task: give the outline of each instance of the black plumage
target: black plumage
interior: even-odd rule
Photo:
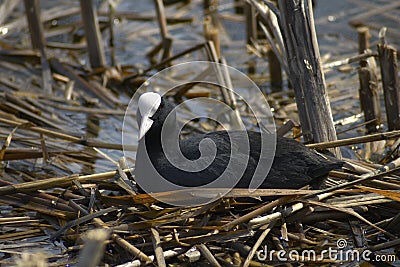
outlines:
[[[250,153],[248,158],[240,149],[231,154],[231,146],[229,137],[234,138],[238,137],[245,132],[235,131],[221,131],[217,131],[204,134],[196,134],[185,139],[179,141],[180,150],[185,157],[190,160],[197,160],[200,156],[199,145],[201,141],[207,139],[213,142],[206,142],[202,144],[207,148],[216,145],[216,156],[214,160],[206,169],[196,172],[184,171],[172,165],[166,157],[161,144],[161,130],[165,123],[166,119],[171,112],[174,106],[163,97],[157,111],[150,118],[153,122],[151,127],[139,142],[136,165],[136,176],[145,180],[149,177],[139,177],[147,175],[147,170],[141,155],[148,154],[152,164],[160,175],[169,181],[180,186],[195,187],[210,183],[220,176],[225,170],[229,160],[234,160],[238,163],[242,162],[247,165],[244,173],[235,187],[240,188],[248,188],[254,172],[260,157],[261,137],[259,132],[247,131],[250,144]],[[259,188],[274,188],[291,189],[300,188],[308,184],[315,188],[321,188],[329,172],[342,166],[342,161],[331,162],[302,144],[292,139],[277,137],[275,155],[267,155],[274,158],[272,166],[267,176]],[[174,125],[168,125],[173,129],[177,129],[176,119],[172,116]],[[237,173],[230,173],[233,178]],[[139,123],[141,115],[138,111]]]

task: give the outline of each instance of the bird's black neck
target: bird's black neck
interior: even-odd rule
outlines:
[[[146,146],[147,153],[158,153],[163,152],[162,146],[162,142],[170,142],[169,139],[177,137],[178,126],[176,120],[175,114],[171,114],[173,117],[167,121],[157,122],[155,127],[151,127],[149,131],[146,134],[144,138]]]

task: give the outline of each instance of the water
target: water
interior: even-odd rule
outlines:
[[[395,1],[341,0],[343,1],[319,0],[315,9],[316,29],[322,58],[326,58],[328,62],[358,54],[357,32],[347,24],[354,17],[368,10],[368,6],[375,5],[379,7]],[[266,59],[256,57],[246,50],[244,22],[221,19],[225,31],[221,35],[221,50],[229,65],[247,73],[248,61],[254,59],[257,64],[257,71],[251,77],[266,94],[275,113],[277,125],[281,125],[286,118],[297,119],[293,97],[286,84],[280,97],[273,94],[269,84],[270,78]],[[145,54],[161,41],[156,21],[145,22],[120,19],[114,25],[117,64],[135,70],[146,69],[150,64]],[[90,164],[83,164],[56,158],[48,165],[39,160],[13,161],[6,163],[5,167],[38,177],[57,177],[74,173],[89,174],[107,171],[115,169],[115,162],[124,155],[118,150],[100,149],[107,157],[90,149],[67,142],[61,142],[57,145],[66,149],[81,149],[93,154],[99,158],[82,159]],[[345,119],[360,113],[358,90],[357,62],[346,72],[341,72],[335,69],[326,73],[326,81],[335,121]],[[95,114],[91,115],[79,112],[56,111],[70,118],[70,122],[65,122],[70,133],[108,143],[120,144],[123,116]],[[166,8],[166,16],[193,17],[193,23],[169,25],[168,30],[173,39],[173,55],[188,48],[204,42],[202,21],[203,13],[201,0],[192,0],[192,4],[182,7],[175,5]],[[398,34],[399,10],[394,9],[368,18],[364,22],[371,26],[371,46],[375,51],[378,30],[382,26],[388,26],[388,42],[398,47],[400,38]],[[155,16],[153,1],[148,0],[118,1],[117,11],[137,13]],[[69,51],[48,49],[48,53],[76,65],[78,62],[88,67],[88,57],[84,51]],[[19,31],[12,32],[1,40],[8,44],[17,44],[23,47],[30,46],[27,26]],[[3,77],[16,76],[15,83],[30,92],[32,78],[20,69],[13,71],[1,71]],[[49,37],[47,41],[54,41],[71,43],[82,38],[83,31],[75,27],[71,33]],[[40,0],[42,11],[57,7],[66,8],[79,5],[78,1]],[[220,0],[219,14],[233,15],[234,11],[232,0]],[[122,110],[130,100],[135,88],[125,92],[123,88],[117,88]],[[175,60],[174,63],[207,59],[203,50]],[[79,20],[79,14],[71,17],[47,22],[54,25],[69,25]],[[337,126],[337,130],[342,131],[364,121],[362,116],[355,116],[348,124]],[[358,136],[364,134],[362,127],[339,135],[339,138]],[[51,245],[45,249],[50,253],[59,254],[63,247]],[[23,15],[22,5],[15,11],[6,23]],[[10,214],[16,210],[10,211],[9,206],[0,206],[2,214]],[[105,48],[107,62],[110,63],[110,49]],[[104,43],[108,42],[108,30],[103,32]],[[354,152],[348,149],[345,156],[354,157]],[[246,125],[250,128],[253,120],[246,118]],[[0,88],[1,93],[11,91],[5,86]],[[131,135],[136,136],[136,128],[131,127]],[[292,108],[277,103],[282,100]],[[46,29],[52,30],[46,23]],[[137,140],[132,137],[132,144]],[[26,137],[18,134],[15,137]],[[20,142],[24,146],[31,145]],[[98,0],[97,5],[102,6]],[[205,107],[192,107],[201,109]],[[63,96],[59,91],[58,96]],[[22,177],[17,178],[22,182]]]
[[[358,54],[357,31],[349,25],[349,21],[355,16],[368,10],[368,5],[380,5],[390,3],[390,1],[339,1],[319,0],[314,11],[318,40],[322,58],[329,62]],[[160,40],[157,22],[148,22],[120,20],[115,27],[116,53],[118,64],[131,65],[138,69],[148,68],[148,61],[146,55]],[[246,73],[249,59],[254,58],[257,64],[257,72],[251,76],[267,95],[270,91],[268,65],[266,59],[257,58],[246,50],[245,43],[245,23],[221,19],[221,23],[225,27],[221,37],[221,52],[226,58],[228,64]],[[326,82],[331,101],[333,115],[335,121],[354,116],[360,113],[358,94],[358,83],[357,64],[352,64],[349,72],[342,72],[333,70],[326,73]],[[173,55],[204,41],[202,25],[203,12],[202,7],[202,1],[193,1],[190,5],[179,8],[175,5],[166,8],[166,16],[173,16],[177,13],[194,19],[193,24],[177,24],[168,26],[169,32],[173,39]],[[107,120],[101,120],[98,138],[105,141],[120,142],[120,133],[122,117],[114,117]],[[129,11],[149,15],[155,15],[152,1],[122,1],[117,8],[118,11]],[[389,27],[388,36],[388,41],[397,45],[397,39],[390,35],[390,27],[396,29],[396,22],[386,16],[376,15],[366,21]],[[195,60],[204,60],[206,57],[204,52],[196,52],[176,60],[174,64]],[[220,1],[219,14],[234,14],[233,1]],[[336,126],[339,132],[363,122],[363,116],[358,116],[351,123]],[[377,33],[379,29],[371,28],[371,46],[374,50],[378,40]],[[359,128],[339,135],[339,138],[353,137],[359,135]],[[296,113],[290,112],[287,117],[297,119]],[[111,156],[118,158],[122,154],[114,151]],[[124,102],[129,99],[130,95],[121,95]],[[277,125],[283,123],[277,120]]]

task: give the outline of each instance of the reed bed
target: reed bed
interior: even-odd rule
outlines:
[[[361,117],[352,92],[343,93],[340,82],[343,71],[336,68],[346,66],[355,69],[358,62],[364,58],[376,56],[376,51],[356,56],[343,53],[339,57],[324,63],[325,72],[341,73],[328,78],[328,84],[338,81],[338,85],[329,91],[337,131],[340,140],[308,145],[314,149],[342,148],[345,165],[342,171],[331,171],[325,190],[302,189],[286,190],[259,189],[251,193],[246,189],[234,189],[215,202],[187,208],[167,206],[148,194],[139,194],[131,172],[134,168],[134,159],[123,157],[121,141],[121,126],[124,115],[136,116],[126,111],[130,93],[140,86],[152,72],[172,62],[179,62],[184,54],[196,58],[211,43],[192,33],[198,44],[188,46],[187,41],[173,38],[172,47],[178,51],[169,56],[170,37],[167,32],[161,43],[167,51],[159,61],[146,65],[139,58],[137,64],[114,65],[106,68],[90,69],[79,60],[85,53],[85,40],[78,30],[83,27],[78,15],[81,9],[74,5],[44,8],[41,15],[46,37],[62,36],[75,42],[47,41],[46,54],[52,75],[50,92],[43,90],[41,54],[20,45],[20,39],[27,38],[17,32],[27,26],[22,11],[13,6],[14,1],[3,1],[0,11],[13,18],[3,23],[11,35],[0,41],[0,87],[0,265],[5,266],[142,266],[147,265],[170,266],[295,266],[303,264],[309,266],[355,265],[359,263],[345,252],[369,253],[371,261],[381,259],[386,264],[398,263],[400,243],[400,187],[399,130],[380,129],[379,133],[366,134],[364,127],[367,123]],[[269,91],[268,99],[273,109],[279,135],[300,139],[301,134],[292,90]],[[112,17],[131,21],[137,28],[133,32],[124,22],[120,30],[127,42],[138,37],[160,46],[153,24],[160,17],[150,12],[138,14],[113,10]],[[398,21],[398,17],[384,11],[400,6],[392,2],[376,10],[372,4],[365,4],[353,13],[352,24],[364,22],[363,26],[377,27],[367,17],[381,14],[387,19]],[[170,33],[189,27],[196,17],[184,8],[175,6],[167,7],[166,19]],[[189,199],[217,196],[222,189],[208,190],[191,190],[157,193],[165,199],[185,201]],[[243,16],[225,11],[222,4],[222,12],[210,16],[220,21],[221,43],[230,38],[221,21],[243,22]],[[170,99],[200,96],[219,96],[214,89],[199,86],[178,91]],[[110,13],[106,3],[99,7],[100,30],[105,34]],[[205,132],[216,126],[210,123],[196,122],[185,130]],[[240,100],[237,107],[247,124],[253,122]],[[264,52],[256,46],[250,49],[254,54],[246,54],[246,61]],[[331,249],[338,249],[340,256],[333,258],[322,252]],[[133,144],[124,148],[134,152],[137,147]],[[313,259],[310,249],[322,257]],[[292,258],[287,258],[289,251],[295,251]],[[172,10],[180,12],[175,16],[170,16]],[[261,58],[258,66],[263,66],[265,59]],[[238,65],[248,67],[240,59]],[[261,75],[254,75],[254,80],[261,79]],[[358,5],[364,1],[351,1]],[[400,33],[393,29],[394,37]]]

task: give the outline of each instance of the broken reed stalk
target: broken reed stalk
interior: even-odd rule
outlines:
[[[154,0],[155,5],[156,9],[158,24],[159,24],[160,34],[163,40],[168,37],[168,33],[167,24],[165,17],[165,14],[164,5],[162,1],[163,0]]]
[[[82,213],[87,215],[85,215],[73,220],[70,220],[54,233],[49,239],[53,241],[59,238],[66,231],[71,228],[83,223],[92,221],[93,220],[98,217],[117,210],[117,208],[115,207],[109,207],[104,209],[103,209],[93,212],[89,214],[86,210]]]
[[[221,63],[223,64],[218,64],[220,61],[216,50],[215,45],[212,41],[208,41],[205,46],[208,56],[210,61],[217,63],[217,64],[212,65],[213,75],[215,75],[219,85],[218,87],[220,90],[223,101],[232,108],[233,112],[229,112],[230,120],[233,129],[240,129],[241,125],[241,119],[236,104],[236,98],[234,93],[231,79],[228,67],[225,59],[221,57]]]
[[[244,263],[243,262],[243,267],[248,267],[257,250],[267,236],[274,226],[276,222],[276,220],[272,221],[271,221],[268,226],[261,234],[252,248],[249,253]]]
[[[47,189],[55,187],[59,187],[68,186],[75,180],[81,182],[96,181],[100,181],[112,178],[113,177],[118,174],[118,171],[112,171],[103,173],[95,174],[78,176],[80,175],[72,175],[63,177],[44,179],[46,180],[40,180],[28,182],[17,184],[2,186],[0,188],[0,196],[5,195],[23,192],[28,192]],[[132,169],[125,169],[124,172],[130,172]]]
[[[89,55],[90,63],[92,68],[104,68],[105,64],[105,59],[101,35],[98,23],[97,12],[94,5],[93,0],[80,0],[81,14],[85,32],[87,45],[87,50]]]
[[[158,231],[154,228],[152,228],[150,229],[151,233],[151,237],[155,254],[156,259],[158,267],[166,267],[166,263],[165,261],[163,249],[162,249],[160,237]]]
[[[95,87],[76,73],[72,68],[66,65],[62,64],[59,60],[55,58],[51,58],[49,61],[53,71],[67,77],[75,82],[75,86],[80,88],[87,92],[91,92],[100,99],[108,106],[113,107],[120,102],[115,99],[110,92],[105,90],[101,90],[102,88]],[[84,1],[86,0],[81,0]]]
[[[284,204],[295,198],[292,196],[284,196],[265,205],[251,212],[232,221],[228,223],[223,226],[223,229],[227,231],[240,224],[248,221],[258,216],[271,210],[275,207]]]
[[[84,238],[85,240],[84,246],[80,253],[78,260],[77,267],[97,267],[104,255],[105,245],[105,241],[108,239],[110,232],[103,229],[94,229],[96,230],[91,230],[86,233]]]
[[[381,122],[380,121],[381,113],[380,109],[379,94],[378,79],[373,70],[369,68],[366,61],[365,67],[361,67],[359,71],[359,78],[360,86],[359,93],[361,110],[363,111],[364,115],[365,121],[372,121],[366,125],[367,133],[374,133],[378,131]]]
[[[400,130],[396,130],[398,131],[392,131],[383,133],[379,133],[363,136],[333,141],[317,143],[315,144],[308,144],[306,145],[307,147],[319,150],[323,150],[329,148],[337,147],[356,144],[385,140],[394,139],[400,137]]]
[[[51,73],[51,69],[48,61],[46,55],[44,48],[41,52],[41,56],[42,74],[42,86],[44,91],[48,93],[51,93],[52,91],[52,83],[53,81]]]
[[[379,97],[379,88],[377,74],[376,76],[375,62],[374,58],[364,58],[359,61],[361,67],[359,71],[359,81],[360,85],[359,94],[361,110],[363,111],[365,121],[371,121],[371,123],[366,124],[367,133],[373,133],[378,132],[379,127],[381,122],[381,115]],[[369,48],[370,47],[369,40],[371,36],[368,27],[358,27],[357,30],[358,35],[359,51],[360,56],[365,53],[373,53]],[[373,64],[369,64],[370,61]]]
[[[295,0],[286,1],[280,0],[279,2],[281,31],[285,41],[285,45],[289,70],[288,74],[290,82],[294,87],[296,101],[298,109],[304,138],[306,142],[319,142],[336,140],[337,139],[325,83],[325,78],[322,70],[320,56],[315,29],[312,9],[311,0],[293,1]],[[341,157],[339,149],[330,149],[339,159]]]
[[[207,259],[211,266],[216,267],[221,267],[221,266],[214,256],[205,244],[201,244],[196,246],[203,256],[203,257]]]
[[[0,118],[0,123],[3,123],[14,126],[19,126],[19,128],[26,128],[34,132],[40,133],[41,134],[45,134],[54,137],[73,142],[79,142],[80,138],[65,134],[50,130],[40,127],[36,126],[32,126],[27,122],[23,122],[23,123],[11,120]]]
[[[110,236],[113,240],[115,242],[120,246],[123,248],[134,257],[136,258],[137,257],[139,258],[141,262],[145,263],[150,262],[152,262],[152,259],[136,247],[118,235],[114,233]]]
[[[206,189],[202,188],[190,188],[188,189],[184,189],[172,191],[160,192],[156,192],[151,194],[141,194],[132,196],[132,198],[136,204],[147,204],[160,202],[169,202],[169,203],[186,201],[195,198],[205,198],[214,199],[218,197],[230,198],[247,197],[250,195],[248,189],[240,188],[236,188],[229,190],[229,188],[210,188]],[[273,189],[258,189],[251,193],[252,197],[271,196],[282,196],[289,195],[293,196],[298,195],[307,195],[314,190],[309,190]],[[227,193],[225,192],[230,191]]]
[[[270,45],[269,46],[267,54],[268,53],[274,53],[275,57],[275,58],[271,60],[278,60],[279,62],[279,72],[276,70],[272,70],[270,69],[270,74],[272,80],[272,75],[277,75],[282,77],[282,75],[281,68],[282,66],[286,73],[288,73],[287,62],[285,61],[283,52],[281,52],[275,44],[274,38],[273,37],[269,32],[269,31],[265,25],[261,22],[259,22],[260,27],[267,39]],[[270,68],[271,68],[276,64],[272,62]],[[277,72],[273,74],[272,71]]]
[[[246,42],[248,46],[253,46],[257,41],[257,22],[255,9],[252,4],[247,1],[244,1],[244,13],[246,21]],[[256,63],[255,59],[249,59],[248,66],[248,73],[253,74],[255,73],[256,69]]]
[[[213,69],[216,76],[218,82],[220,86],[219,87],[223,101],[228,105],[231,106],[231,103],[230,96],[227,89],[226,88],[226,83],[224,79],[222,71],[219,65],[214,65],[217,67],[213,68]],[[210,61],[214,62],[218,64],[219,60],[214,43],[211,41],[207,41],[205,47]]]
[[[49,64],[47,60],[45,50],[46,42],[44,36],[44,31],[40,13],[40,9],[39,0],[24,0],[26,14],[31,37],[32,48],[36,50],[40,51],[40,55],[42,67],[42,80],[43,90],[48,93],[51,93],[52,89],[51,85],[52,79]]]
[[[246,43],[249,45],[253,45],[257,40],[257,22],[255,9],[252,4],[247,1],[244,1],[244,7],[246,22]]]
[[[400,130],[400,84],[398,74],[398,68],[397,49],[391,46],[381,42],[378,46],[379,58],[381,69],[381,74],[383,86],[384,95],[386,112],[388,127],[389,130]]]
[[[259,217],[253,219],[249,221],[248,225],[252,228],[256,228],[266,224],[268,224],[278,219],[284,218],[300,210],[306,206],[302,203],[296,203],[286,208],[281,211],[275,212],[274,213]],[[332,195],[334,193],[329,193],[321,195],[323,194],[316,196],[320,199],[322,199]]]
[[[335,186],[325,189],[321,190],[318,192],[309,194],[303,197],[309,197],[322,194],[326,194],[334,191],[350,187],[351,186],[356,185],[361,183],[388,175],[397,171],[400,169],[400,158],[397,158],[397,159],[379,168],[367,173],[365,173],[359,176],[354,176],[354,180],[349,182],[348,182]]]
[[[273,91],[281,90],[282,88],[283,83],[282,76],[282,69],[281,64],[279,60],[271,46],[269,46],[267,53],[268,60],[269,66],[270,81],[271,87]]]
[[[172,250],[168,250],[162,253],[165,259],[169,259],[181,254],[184,253],[184,249],[180,248],[176,248]],[[119,266],[124,267],[128,266],[131,267],[139,267],[143,266],[143,263],[139,260],[134,260],[130,262],[125,264],[119,265],[117,267]],[[154,262],[154,255],[150,255],[152,256],[149,256],[150,260],[149,264]]]
[[[276,130],[276,135],[280,137],[282,137],[287,133],[293,129],[296,125],[294,121],[290,119],[286,122],[281,127]]]
[[[135,188],[136,182],[129,179],[127,175],[123,170],[125,169],[129,169],[128,165],[127,164],[126,159],[125,157],[121,157],[118,161],[117,168],[119,175],[119,176],[115,182],[116,183],[122,188],[129,193],[129,194],[134,195],[138,194],[138,190],[136,186]]]
[[[363,54],[366,50],[370,48],[369,40],[371,36],[368,27],[359,27],[357,28],[358,38],[359,54]],[[361,60],[360,63],[361,67],[366,67],[368,63],[363,60]]]
[[[230,124],[232,125],[232,129],[241,129],[241,116],[238,109],[236,97],[232,83],[232,80],[230,75],[228,66],[225,58],[221,56],[221,64],[223,79],[225,80],[226,88],[227,95],[229,96],[229,104],[233,111],[233,116],[232,114]]]
[[[12,110],[14,110],[24,115],[30,120],[33,122],[36,122],[46,124],[46,125],[59,130],[63,130],[63,127],[56,123],[48,119],[38,115],[32,112],[10,102],[4,102],[1,104]]]
[[[221,58],[220,42],[219,29],[212,23],[212,19],[211,16],[207,15],[209,16],[205,16],[203,20],[203,27],[205,39],[207,41],[212,41],[215,47],[216,52],[218,60],[220,58]]]
[[[113,1],[108,1],[108,10],[109,30],[109,44],[111,51],[110,57],[111,61],[111,66],[116,66],[115,51],[114,29],[114,22],[116,10],[116,3]]]
[[[75,211],[72,207],[68,206],[68,202],[64,200],[45,193],[40,192],[30,192],[29,195],[20,193],[14,195],[12,196],[16,196],[19,200],[29,199],[30,202],[34,202],[40,204],[44,206],[48,206],[49,208],[58,209],[61,211],[66,212],[73,212]],[[6,181],[0,180],[0,185],[4,186],[5,185],[10,185],[11,183]]]
[[[284,41],[282,35],[279,19],[280,15],[278,10],[273,3],[269,2],[264,2],[264,5],[254,0],[251,0],[252,5],[255,7],[258,12],[259,24],[258,24],[266,37],[271,47],[285,72],[289,73],[287,64],[288,66],[287,54],[285,48]]]
[[[164,60],[171,57],[172,56],[171,51],[172,53],[172,38],[168,35],[167,22],[165,14],[164,5],[162,0],[154,0],[155,6],[156,7],[157,19],[159,25],[160,33],[162,40],[161,39],[161,44],[155,47],[154,50],[149,53],[150,58],[151,57],[158,53],[161,48],[162,48],[163,52],[161,59]],[[169,65],[170,61],[168,64]]]
[[[343,65],[348,64],[359,61],[367,60],[368,58],[378,56],[378,54],[377,53],[370,50],[368,50],[364,52],[364,53],[350,57],[332,62],[326,63],[323,66],[324,70],[325,69],[342,66]]]
[[[305,203],[330,209],[338,211],[343,212],[351,216],[356,218],[361,221],[365,223],[369,226],[375,229],[384,234],[392,239],[396,239],[396,235],[394,235],[390,233],[384,229],[372,223],[363,217],[353,210],[351,209],[346,209],[327,204],[320,202],[312,200],[305,200]]]
[[[278,51],[275,44],[276,42],[272,36],[274,35],[274,31],[272,30],[270,25],[276,24],[275,18],[271,17],[271,13],[269,13],[270,16],[261,18],[263,19],[258,19],[259,16],[254,17],[257,32],[256,33],[258,39],[258,29],[263,32],[269,43],[266,48],[269,67],[270,81],[271,87],[273,91],[280,90],[282,89],[282,64],[281,66],[282,56],[279,51]],[[254,10],[256,8],[249,3]]]
[[[31,37],[32,48],[39,51],[43,51],[45,46],[45,41],[43,33],[43,25],[40,16],[40,11],[39,0],[24,0],[25,8],[26,13]]]
[[[136,258],[137,256],[141,262],[144,263],[148,263],[152,262],[152,259],[136,247],[115,233],[111,233],[111,239],[125,250],[131,255]],[[96,217],[98,218],[93,218],[93,221],[97,226],[107,230],[107,232],[109,228],[100,218]],[[84,215],[90,215],[86,212],[84,212]]]
[[[20,195],[14,195],[12,196],[0,196],[0,200],[2,203],[28,210],[47,215],[53,217],[65,220],[74,216],[76,214],[73,212],[66,211],[59,209],[54,209],[53,202],[49,202],[43,205],[38,202],[43,202],[42,200],[35,198],[32,199],[26,196],[24,197]]]
[[[78,137],[73,136],[50,130],[40,127],[36,126],[32,126],[26,122],[27,123],[22,123],[6,119],[0,118],[0,123],[3,123],[14,126],[20,126],[21,129],[24,128],[28,130],[49,136],[57,138],[86,146],[90,147],[105,148],[107,149],[124,150],[122,149],[136,151],[138,147],[134,146],[123,146],[120,144],[111,144],[90,140],[85,140]]]

